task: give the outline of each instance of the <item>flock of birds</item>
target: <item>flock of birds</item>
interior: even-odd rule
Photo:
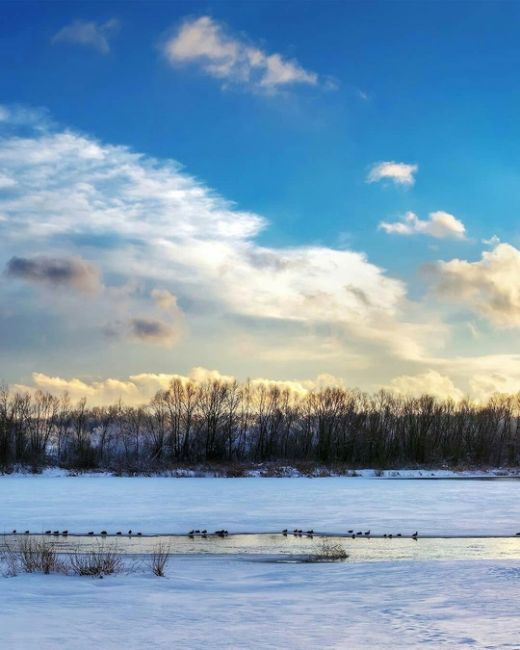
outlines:
[[[214,531],[214,533],[210,533],[205,529],[193,529],[187,534],[190,539],[197,537],[205,539],[209,536],[224,538],[228,536],[229,532],[224,529]],[[313,538],[315,534],[319,536],[319,533],[314,533],[313,529],[304,531],[301,529],[294,529],[291,531],[288,529],[284,529],[281,534],[285,537],[291,534],[295,537],[302,537]],[[371,538],[371,530],[363,531],[357,531],[350,529],[347,534],[353,539],[360,538]],[[44,535],[57,537],[60,536],[67,537],[69,534],[69,530],[46,530]],[[393,534],[391,533],[384,533],[381,537],[391,539],[394,537],[399,538],[404,536],[400,533]],[[142,536],[142,532],[134,532],[130,529],[127,533],[127,537],[138,536]],[[105,538],[109,533],[103,529],[98,535]],[[415,531],[410,537],[416,541],[418,538],[418,531]],[[97,534],[93,531],[89,531],[86,535],[93,536]],[[122,531],[117,531],[114,535],[119,536],[123,535]],[[15,535],[19,534],[16,529],[12,529],[12,534]],[[23,534],[30,535],[30,530],[25,530]],[[515,536],[520,536],[520,532],[516,532]]]
[[[371,531],[358,531],[356,532],[352,529],[347,531],[353,540],[359,537],[366,538],[371,538]],[[294,529],[291,534],[296,537],[303,537],[303,535],[309,538],[313,538],[315,533],[312,529],[304,532],[302,529]],[[283,536],[287,537],[290,533],[289,529],[285,529],[281,532]],[[386,533],[382,536],[385,538],[393,538],[394,536],[392,533]],[[417,540],[418,538],[418,531],[414,531],[416,532],[411,535],[411,538]],[[398,533],[394,537],[402,537],[402,533]]]
[[[70,534],[68,530],[59,531],[61,530],[46,530],[44,534],[48,536],[54,536],[56,537],[61,536],[66,537]],[[132,530],[128,530],[127,536],[131,537],[133,535],[142,536],[141,532],[134,533]],[[98,535],[104,537],[108,535],[108,533],[106,530],[102,530]],[[86,536],[94,536],[97,534],[93,531],[89,531]],[[21,534],[15,529],[13,529],[11,534],[14,535]],[[120,530],[115,533],[118,536],[122,536],[123,534]],[[25,530],[23,534],[27,535],[31,534],[29,530]]]
[[[200,530],[196,529],[192,530],[188,533],[188,537],[193,540],[197,535],[204,539],[208,537],[208,531],[205,529]],[[229,532],[224,529],[214,531],[213,536],[215,536],[223,538],[228,536]]]

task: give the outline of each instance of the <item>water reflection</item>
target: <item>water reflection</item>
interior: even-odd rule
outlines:
[[[0,538],[0,550],[13,549],[23,540],[51,540],[58,552],[67,553],[97,548],[101,544],[123,554],[136,555],[152,553],[159,545],[167,547],[172,554],[233,554],[273,556],[285,559],[319,552],[322,544],[340,544],[349,555],[348,562],[370,561],[475,560],[520,560],[520,537],[432,537],[415,539],[408,537],[383,538],[379,537],[361,537],[355,538],[331,535],[316,535],[312,538],[269,533],[261,534],[238,534],[225,537],[209,535],[205,538],[198,536],[191,538],[186,535],[124,536],[102,536],[70,535],[66,536],[42,535],[5,535]]]

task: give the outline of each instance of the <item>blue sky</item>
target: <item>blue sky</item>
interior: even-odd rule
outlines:
[[[413,385],[454,396],[520,389],[517,367],[520,296],[514,277],[520,266],[518,213],[519,65],[518,23],[520,4],[503,2],[218,2],[212,3],[2,2],[0,30],[0,103],[4,108],[0,162],[1,263],[5,269],[0,289],[8,305],[0,315],[6,344],[0,352],[6,381],[32,385],[35,377],[78,379],[88,388],[111,377],[129,383],[128,376],[189,373],[192,366],[215,368],[224,374],[304,381],[324,374],[371,390],[390,385],[402,390]],[[178,161],[169,180],[197,183],[210,200],[215,194],[232,203],[211,207],[205,220],[192,221],[194,206],[187,202],[176,208],[164,185],[159,191],[161,206],[147,190],[160,180],[142,179],[154,165],[165,173],[168,160]],[[135,210],[142,227],[111,216],[120,186],[102,183],[81,157],[85,146],[100,146],[103,173],[114,174],[119,165],[135,165],[129,179],[139,175],[140,192],[124,196],[125,216]],[[186,251],[192,240],[175,241],[178,208],[183,226],[216,253],[214,267],[205,271],[195,251],[180,269],[173,248],[165,258],[164,244]],[[243,229],[238,239],[203,234],[225,210],[225,229],[236,219]],[[43,178],[33,156],[51,146],[54,153]],[[76,322],[77,295],[88,295],[90,316]],[[226,240],[223,256],[237,257],[225,267],[223,288],[215,289]],[[163,310],[153,292],[168,291],[175,305]],[[14,160],[17,138],[23,138],[29,156]],[[162,262],[152,274],[144,260],[147,255]],[[23,202],[16,194],[19,173],[25,181]],[[70,195],[70,211],[51,202]],[[95,186],[98,196],[82,194],[84,185]],[[56,282],[56,264],[70,278]],[[93,217],[101,204],[105,219]],[[67,132],[74,142],[59,140]]]

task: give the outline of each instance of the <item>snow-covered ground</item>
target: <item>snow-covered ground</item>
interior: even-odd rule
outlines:
[[[22,575],[12,578],[0,578],[0,616],[1,646],[13,650],[99,649],[108,650],[128,650],[185,648],[189,650],[207,649],[335,649],[340,650],[422,648],[518,649],[520,645],[520,618],[517,613],[520,594],[520,563],[504,562],[430,562],[307,564],[271,564],[234,557],[173,557],[165,579],[146,573],[97,579],[55,575]]]
[[[77,476],[0,476],[0,532],[14,529],[41,532],[47,529],[67,529],[72,532],[132,530],[147,533],[184,533],[193,528],[227,529],[231,532],[276,531],[286,527],[312,528],[317,531],[342,533],[351,528],[370,530],[375,534],[388,532],[410,534],[416,530],[423,534],[471,534],[510,535],[520,531],[520,481],[437,480],[431,481],[362,479],[352,478],[252,478],[226,479],[142,477],[124,478],[91,475]]]

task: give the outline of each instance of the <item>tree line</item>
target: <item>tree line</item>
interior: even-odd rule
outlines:
[[[309,462],[326,465],[342,464],[354,467],[396,467],[424,465],[514,466],[520,462],[520,395],[494,395],[483,405],[467,400],[440,400],[426,394],[420,397],[400,396],[384,390],[374,394],[337,387],[300,393],[274,384],[231,382],[218,380],[199,383],[174,379],[167,390],[158,392],[149,402],[140,406],[117,404],[89,408],[85,398],[73,404],[67,394],[59,397],[39,391],[33,393],[11,393],[7,386],[0,387],[0,467],[5,469],[18,465],[37,467],[52,465],[74,469],[103,469],[126,472],[158,471],[182,465],[209,463],[250,463],[271,461],[287,463]]]

